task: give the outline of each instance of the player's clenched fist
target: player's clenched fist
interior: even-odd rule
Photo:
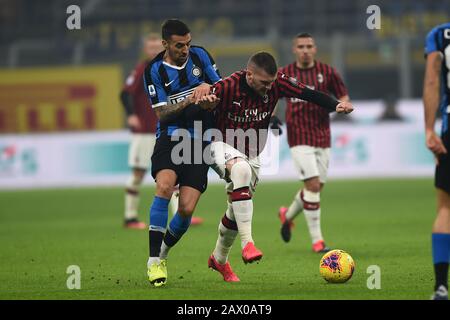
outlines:
[[[195,88],[192,94],[192,96],[193,100],[197,102],[199,99],[209,94],[210,90],[210,85],[206,83],[203,83],[201,84]]]
[[[217,95],[212,94],[208,94],[198,99],[196,103],[203,109],[207,110],[211,110],[215,108],[221,99],[216,96]]]
[[[426,145],[435,155],[446,154],[447,150],[444,145],[441,138],[433,131],[431,130],[426,130]]]
[[[352,112],[354,109],[353,105],[349,102],[340,102],[336,107],[336,112],[339,113],[344,113],[348,114]]]

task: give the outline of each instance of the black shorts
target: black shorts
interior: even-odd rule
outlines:
[[[448,131],[441,136],[441,137],[444,144],[447,150],[447,154],[441,154],[438,159],[440,163],[436,166],[435,177],[435,187],[443,190],[450,194],[450,130],[446,130]]]
[[[177,178],[177,183],[180,186],[189,186],[203,193],[207,187],[207,178],[209,166],[203,159],[203,152],[208,144],[207,142],[191,139],[191,158],[182,158],[188,161],[180,161],[180,159],[175,159],[176,163],[175,164],[172,158],[172,151],[179,142],[177,141],[171,141],[170,136],[163,134],[156,140],[156,142],[151,160],[151,174],[155,180],[158,172],[164,169],[170,169],[176,172]],[[174,152],[175,155],[183,155],[183,152]],[[201,149],[202,155],[198,154]],[[175,151],[180,151],[179,147]],[[198,143],[195,147],[194,143]]]

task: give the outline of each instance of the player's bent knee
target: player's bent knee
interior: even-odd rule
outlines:
[[[318,185],[313,185],[306,188],[304,189],[312,193],[320,193],[321,190],[320,185],[320,184]]]
[[[193,205],[189,204],[181,204],[180,202],[178,209],[178,214],[185,218],[192,216],[193,213],[195,208]]]
[[[321,184],[319,180],[318,179],[314,179],[314,181],[309,181],[305,182],[305,189],[309,191],[309,192],[316,193],[320,193],[321,189]]]
[[[311,192],[310,190],[304,189],[303,192],[303,199],[308,202],[313,203],[319,203],[320,201],[320,192]]]
[[[156,187],[156,194],[167,199],[170,199],[172,195],[173,189],[173,185],[167,182],[162,182],[164,181],[158,182],[157,180]]]
[[[247,161],[241,161],[237,162],[232,166],[230,174],[230,178],[233,183],[235,189],[242,187],[249,186],[251,182],[252,172],[252,171],[251,167]]]
[[[142,176],[137,176],[134,174],[132,175],[131,175],[127,182],[126,186],[129,188],[137,188],[141,185],[143,178]]]

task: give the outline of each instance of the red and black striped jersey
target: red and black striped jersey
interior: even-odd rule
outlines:
[[[293,98],[306,98],[307,92],[311,96],[311,91],[295,79],[289,77],[281,72],[278,72],[277,77],[268,93],[263,96],[259,95],[247,84],[246,77],[246,71],[238,71],[226,78],[215,83],[212,88],[212,92],[221,99],[215,110],[215,127],[221,131],[223,140],[245,154],[250,157],[258,155],[263,149],[266,141],[269,123],[273,111],[279,99],[284,97]],[[236,136],[240,128],[248,136],[242,141],[238,141]],[[251,134],[255,134],[257,143],[253,140],[248,140]]]
[[[158,120],[154,110],[152,109],[151,104],[147,96],[144,86],[143,73],[149,61],[145,61],[138,64],[127,78],[123,90],[129,93],[133,98],[133,106],[134,112],[138,117],[141,124],[141,129],[131,129],[135,133],[155,133]]]
[[[293,98],[287,99],[286,118],[288,141],[290,147],[301,145],[307,145],[317,147],[326,148],[331,147],[330,121],[328,112],[322,108],[313,103]],[[346,87],[337,71],[328,65],[315,60],[314,66],[310,68],[304,69],[298,68],[295,62],[280,69],[280,71],[304,84],[309,88],[329,94],[333,94],[335,97],[340,98],[348,94]]]

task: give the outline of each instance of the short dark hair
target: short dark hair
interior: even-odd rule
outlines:
[[[183,36],[191,32],[190,31],[190,30],[185,23],[177,19],[167,19],[162,25],[162,38],[167,41],[170,40],[171,35],[176,35]]]
[[[310,33],[304,32],[303,33],[299,33],[294,37],[297,38],[313,38],[313,37]]]
[[[277,66],[276,62],[274,58],[270,53],[266,52],[258,52],[250,57],[249,62],[254,64],[259,68],[263,69],[267,74],[272,75],[276,75],[277,71]]]

